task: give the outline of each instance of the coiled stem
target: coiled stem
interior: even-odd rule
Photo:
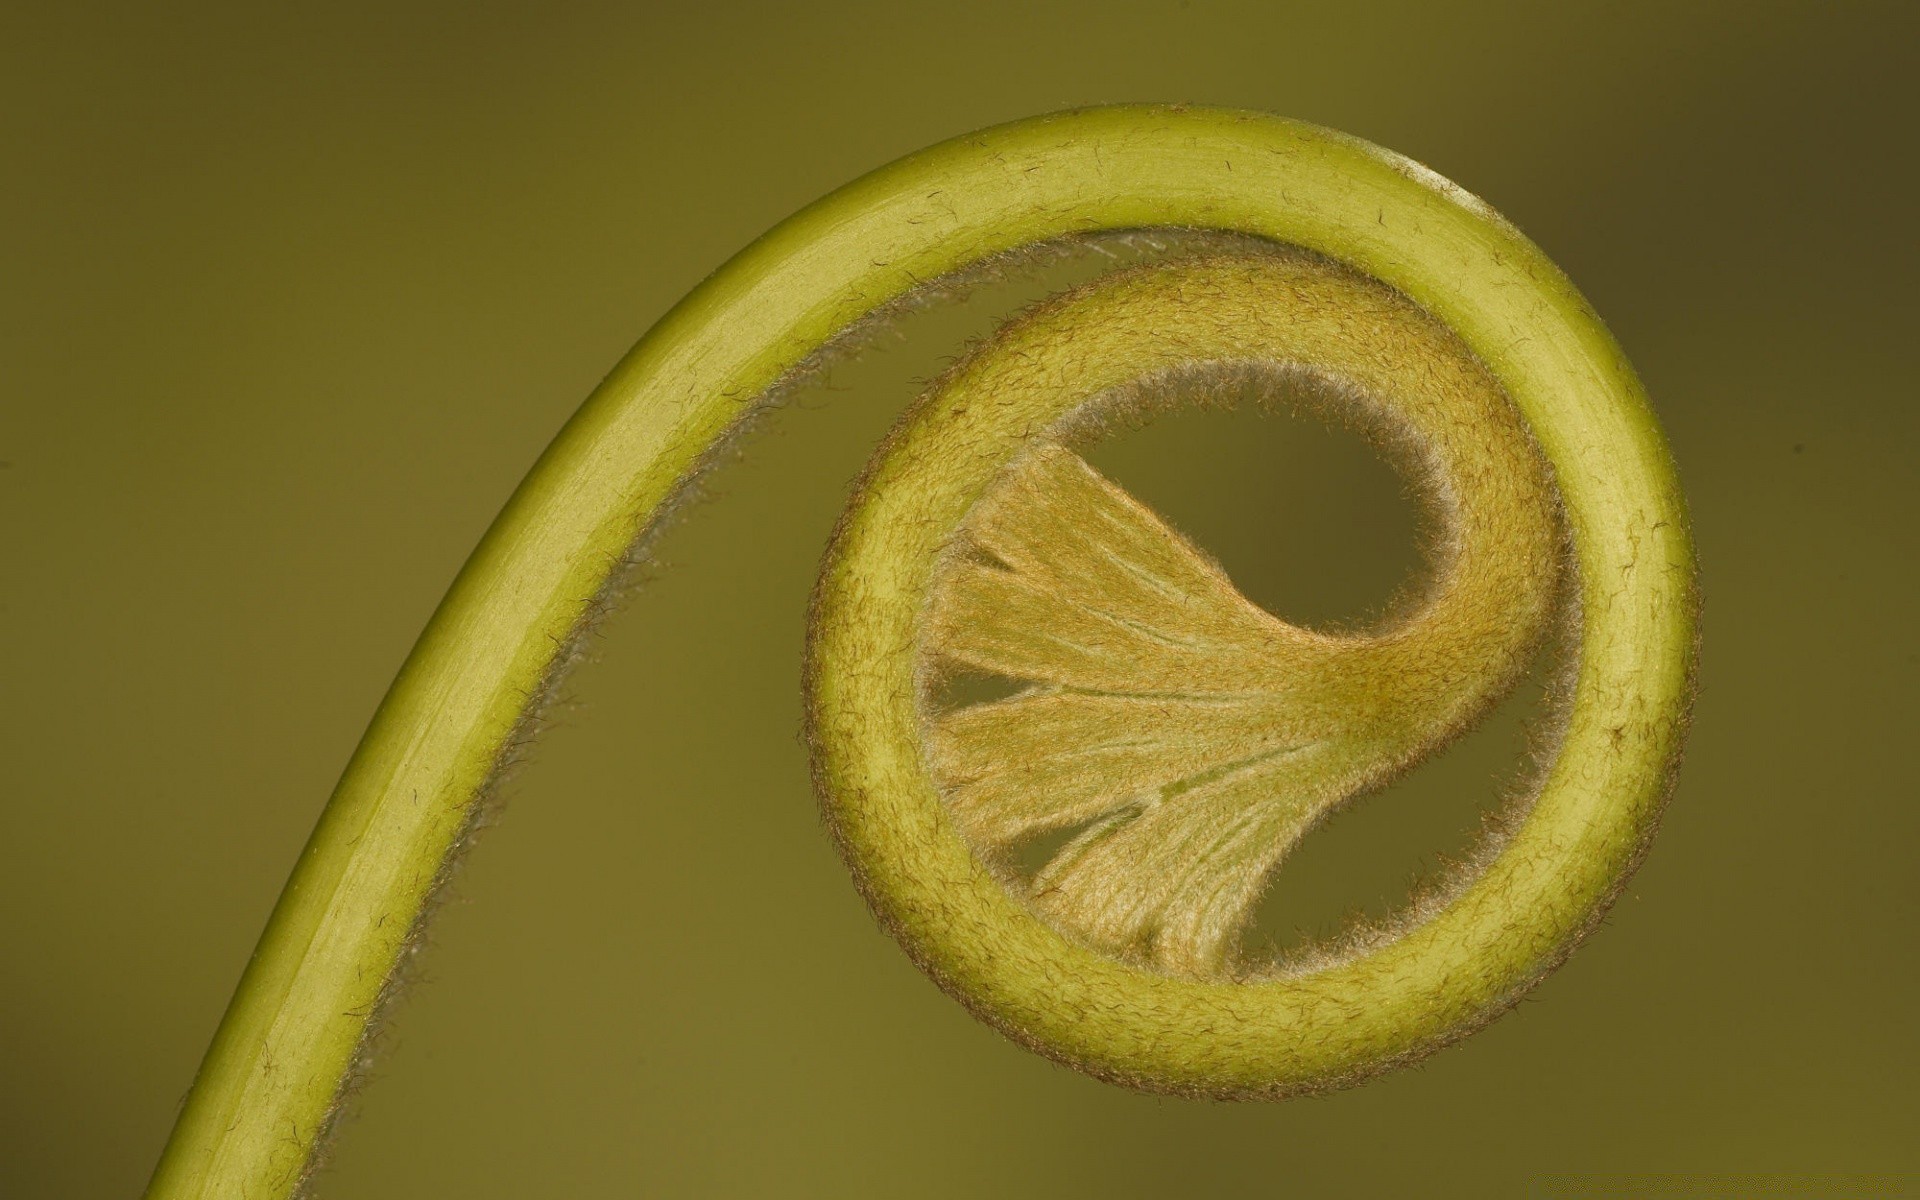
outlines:
[[[1636,379],[1597,317],[1540,251],[1476,200],[1408,161],[1348,137],[1269,117],[1212,110],[1120,106],[1019,122],[933,147],[851,184],[769,231],[684,299],[625,358],[544,453],[465,566],[387,695],[308,843],[241,982],[149,1188],[150,1197],[286,1196],[302,1181],[417,924],[485,791],[562,669],[624,560],[722,440],[767,392],[850,326],[928,282],[1017,248],[1075,234],[1152,227],[1216,230],[1304,248],[1395,290],[1457,336],[1510,400],[1553,475],[1579,575],[1579,667],[1561,749],[1525,822],[1471,886],[1433,919],[1362,959],[1302,978],[1237,984],[1148,970],[1061,934],[979,868],[922,764],[913,620],[933,569],[930,543],[843,541],[825,578],[809,666],[822,778],[869,894],[922,962],[974,1008],[1043,1050],[1115,1079],[1184,1091],[1269,1093],[1322,1085],[1421,1051],[1495,1013],[1555,962],[1597,916],[1641,854],[1667,790],[1684,729],[1695,629],[1694,575],[1682,504],[1659,432]],[[895,527],[884,513],[894,456],[883,460],[846,530]],[[950,533],[993,475],[978,463],[943,486]]]

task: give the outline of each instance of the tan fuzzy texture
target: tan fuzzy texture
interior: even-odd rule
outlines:
[[[1506,397],[1462,346],[1402,300],[1388,307],[1425,353],[1415,372],[1386,361],[1375,379],[1333,379],[1324,390],[1350,418],[1397,448],[1437,525],[1428,556],[1435,571],[1420,594],[1382,627],[1354,634],[1295,627],[1246,600],[1212,559],[1051,435],[1017,456],[978,500],[944,557],[931,587],[921,638],[931,680],[959,671],[998,675],[1027,685],[1008,699],[943,710],[923,701],[928,769],[959,828],[985,862],[1004,863],[1021,843],[1052,832],[1077,831],[1030,881],[1000,872],[1047,922],[1085,944],[1160,972],[1197,978],[1243,976],[1240,937],[1276,866],[1324,817],[1447,743],[1518,680],[1553,620],[1565,546],[1549,476]],[[1167,392],[1207,383],[1204,373],[1098,399],[1056,432],[1083,431],[1101,411],[1169,403]],[[1230,368],[1240,379],[1265,371],[1276,388],[1301,364],[1239,364]]]

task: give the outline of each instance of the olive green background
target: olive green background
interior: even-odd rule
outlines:
[[[1635,1172],[1694,1172],[1727,1195],[1766,1175],[1835,1196],[1913,1187],[1916,1054],[1915,505],[1915,134],[1920,25],[1906,6],[1306,5],[1193,1],[1161,4],[506,5],[8,6],[0,12],[0,462],[0,1196],[136,1195],[268,908],[362,726],[448,581],[539,448],[626,347],[702,275],[798,205],[887,160],[969,128],[1079,103],[1168,98],[1260,108],[1336,126],[1412,155],[1487,198],[1548,249],[1610,321],[1656,398],[1694,507],[1707,605],[1698,720],[1677,796],[1654,852],[1603,930],[1517,1012],[1422,1066],[1330,1098],[1220,1106],[1129,1094],[1045,1063],[973,1023],[873,928],[817,823],[796,728],[803,599],[847,482],[919,381],[1034,288],[1025,282],[913,321],[769,421],[664,542],[656,577],[619,616],[462,876],[318,1191],[322,1197],[1440,1195],[1590,1194]],[[1302,619],[1350,617],[1385,599],[1412,560],[1411,514],[1389,475],[1349,438],[1288,421],[1195,415],[1114,444],[1103,461],[1217,552],[1255,598]],[[1316,834],[1266,910],[1277,936],[1391,904],[1409,870],[1461,842],[1520,738],[1511,712],[1452,756]]]

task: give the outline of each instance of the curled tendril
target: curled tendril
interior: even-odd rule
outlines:
[[[887,509],[841,543],[827,580],[874,575],[854,554],[907,563],[946,558],[917,593],[891,600],[919,634],[922,673],[966,669],[1027,682],[1021,695],[924,717],[930,774],[963,834],[989,861],[1034,834],[1085,826],[1034,880],[1032,905],[1067,934],[1174,974],[1219,975],[1275,861],[1330,809],[1440,746],[1514,683],[1543,635],[1554,606],[1563,547],[1547,469],[1501,389],[1456,339],[1400,296],[1321,261],[1245,250],[1235,257],[1158,264],[1087,286],[1005,330],[942,380],[888,449],[856,504]],[[1042,429],[1084,430],[1091,418],[1177,399],[1197,383],[1225,376],[1273,387],[1309,371],[1321,397],[1402,450],[1440,531],[1433,580],[1393,622],[1364,634],[1329,634],[1290,626],[1244,600],[1211,562]],[[823,637],[850,623],[872,634],[888,619],[873,599],[828,586],[815,627]],[[821,738],[823,751],[860,756],[866,740]],[[823,673],[849,648],[822,648]],[[957,538],[942,535],[964,502]],[[983,490],[982,478],[1015,456]]]
[[[816,591],[806,679],[816,775],[835,834],[873,908],[923,967],[973,1010],[1039,1051],[1104,1077],[1161,1091],[1274,1096],[1342,1083],[1423,1053],[1491,1018],[1559,961],[1602,912],[1644,850],[1667,794],[1685,730],[1696,623],[1694,570],[1681,498],[1640,384],[1597,317],[1541,252],[1475,198],[1400,156],[1312,126],[1224,110],[1117,106],[1023,121],[933,147],[853,183],[779,225],[702,284],[648,333],[548,448],[462,571],[370,725],[275,910],[150,1184],[149,1196],[284,1196],[301,1186],[416,927],[476,811],[629,556],[733,429],[847,330],[932,285],[1024,248],[1117,230],[1175,229],[1231,236],[1238,243],[1098,280],[1015,321],[940,381],[882,446],[842,520]],[[1297,629],[1251,606],[1206,558],[1073,453],[1102,419],[1235,379],[1305,381],[1399,453],[1442,529],[1428,587],[1381,627],[1348,634]],[[1523,816],[1472,873],[1402,926],[1303,969],[1243,961],[1233,939],[1274,863],[1325,813],[1442,744],[1508,686],[1557,618],[1577,643],[1557,747]],[[996,868],[1003,848],[1042,829],[1082,829],[1028,886]],[[985,705],[945,705],[939,681],[967,669],[1010,677],[1025,690]]]

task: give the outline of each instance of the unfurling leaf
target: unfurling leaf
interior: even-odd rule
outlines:
[[[963,834],[990,860],[1044,833],[1079,830],[1031,880],[1028,901],[1058,928],[1111,953],[1183,975],[1214,976],[1232,970],[1238,937],[1275,866],[1327,813],[1452,735],[1465,688],[1470,706],[1511,683],[1512,663],[1468,664],[1421,613],[1375,636],[1332,635],[1287,624],[1244,598],[1220,569],[1172,528],[1067,448],[1045,441],[1015,461],[980,501],[938,576],[928,610],[926,644],[945,667],[1004,676],[1031,685],[1009,698],[941,711],[930,718],[929,766]],[[1539,613],[1512,614],[1538,628]]]

